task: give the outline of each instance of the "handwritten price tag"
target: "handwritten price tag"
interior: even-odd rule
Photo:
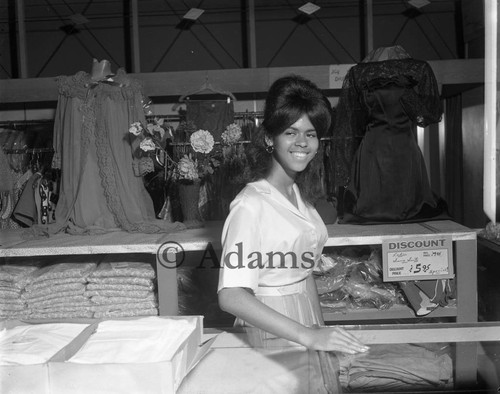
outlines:
[[[384,281],[402,281],[411,280],[444,279],[451,278],[454,276],[453,267],[452,244],[451,236],[447,235],[434,235],[424,236],[416,237],[406,237],[399,240],[385,241],[382,246],[383,254],[383,273]]]
[[[329,65],[329,89],[341,89],[343,84],[344,79],[348,71],[354,64],[339,64],[335,65]]]

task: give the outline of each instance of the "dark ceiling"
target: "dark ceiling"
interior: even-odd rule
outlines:
[[[415,56],[429,60],[464,58],[464,35],[481,29],[481,23],[471,16],[476,9],[480,15],[480,0],[431,0],[421,8],[413,6],[410,0],[315,0],[319,10],[310,16],[298,10],[307,1],[297,0],[18,0],[0,0],[0,78],[16,78],[24,74],[30,77],[41,77],[73,72],[88,58],[109,59],[114,66],[143,72],[292,66],[327,64],[354,63],[362,59],[370,47],[401,44]],[[205,10],[196,22],[182,18],[192,8]],[[134,15],[137,16],[139,42],[134,45],[134,38],[130,28]],[[140,66],[133,55],[140,47]],[[257,47],[252,54],[252,38]],[[248,22],[253,19],[254,27]]]

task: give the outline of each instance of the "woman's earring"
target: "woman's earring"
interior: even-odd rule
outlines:
[[[274,152],[274,146],[272,145],[268,145],[266,148],[266,152],[270,154]]]

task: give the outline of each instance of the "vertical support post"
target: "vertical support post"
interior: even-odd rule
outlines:
[[[477,292],[477,242],[475,238],[474,240],[463,240],[455,241],[455,247],[454,251],[456,263],[456,281],[457,291],[456,295],[457,303],[457,323],[473,323],[478,321]],[[478,351],[478,342],[461,342],[456,344],[455,375],[455,388],[459,388],[463,389],[475,387],[477,381]]]
[[[249,68],[257,68],[256,47],[256,39],[255,16],[255,0],[248,0],[247,5],[247,28],[248,46],[248,50]]]
[[[131,47],[132,61],[132,73],[141,73],[140,60],[140,55],[139,32],[138,9],[138,0],[131,0],[130,4],[131,24],[131,35],[132,39],[131,41],[132,49]]]
[[[173,316],[178,315],[178,299],[177,276],[177,268],[168,268],[164,266],[158,256],[156,257],[157,277],[157,289],[158,293],[159,315],[162,316]]]
[[[440,182],[439,189],[440,196],[446,196],[446,174],[445,170],[446,166],[445,157],[446,151],[445,146],[446,148],[446,130],[445,126],[446,122],[446,113],[444,113],[441,121],[439,124],[439,176]],[[445,101],[446,104],[446,98]]]
[[[16,12],[17,16],[18,36],[19,40],[18,43],[19,75],[20,78],[28,78],[27,58],[26,45],[26,38],[25,15],[24,0],[16,0]]]
[[[370,53],[373,49],[373,0],[366,0],[366,25],[365,29],[366,39],[366,54]]]
[[[497,110],[497,18],[498,12],[496,0],[484,0],[485,10],[485,77],[485,96],[484,113],[485,123],[484,150],[483,207],[485,213],[490,220],[495,224],[497,217],[497,211],[496,202],[497,198],[496,171],[496,164],[497,156],[496,154],[497,142],[496,138]]]

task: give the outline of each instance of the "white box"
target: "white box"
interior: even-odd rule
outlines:
[[[32,393],[37,394],[47,393],[54,394],[84,394],[101,393],[105,394],[122,393],[151,393],[174,394],[182,380],[210,348],[211,342],[200,346],[203,332],[203,316],[161,316],[166,319],[185,319],[195,322],[196,328],[178,347],[172,359],[151,363],[119,363],[97,364],[81,364],[66,362],[81,348],[96,329],[100,321],[94,322],[85,329],[71,342],[44,364],[20,366],[0,366],[0,386],[2,394]]]

